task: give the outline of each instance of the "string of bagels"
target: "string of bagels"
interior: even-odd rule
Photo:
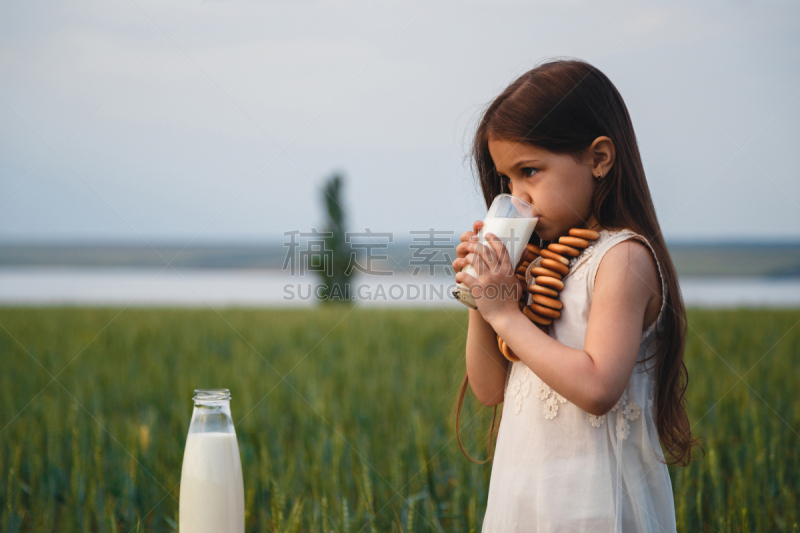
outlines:
[[[527,243],[523,260],[515,271],[515,275],[526,285],[526,274],[532,262],[539,262],[530,269],[533,276],[533,283],[525,287],[519,305],[524,315],[545,332],[554,319],[560,317],[563,304],[558,299],[560,291],[564,288],[563,278],[570,272],[570,259],[579,256],[591,243],[599,238],[599,233],[591,229],[571,228],[566,236],[561,236],[557,242],[550,243],[546,249]],[[499,349],[508,360],[514,362],[521,361],[500,336],[496,335]],[[529,293],[532,295],[531,303],[527,305]]]

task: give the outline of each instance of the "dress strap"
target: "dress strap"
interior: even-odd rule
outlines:
[[[599,245],[599,249],[589,258],[588,287],[590,300],[593,293],[596,274],[602,259],[606,252],[611,249],[614,245],[629,239],[635,239],[645,244],[650,251],[656,263],[661,284],[662,303],[657,318],[642,332],[642,339],[651,334],[661,319],[663,315],[667,300],[667,287],[661,265],[651,244],[645,237],[628,229],[612,231],[612,234]]]

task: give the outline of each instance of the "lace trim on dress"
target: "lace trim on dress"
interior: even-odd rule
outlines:
[[[528,367],[522,363],[517,362],[523,366],[520,372],[516,370],[521,368],[517,366],[517,363],[513,363],[512,374],[510,379],[510,383],[508,387],[507,392],[513,399],[514,410],[515,414],[519,413],[522,406],[523,398],[528,395],[530,388],[530,383],[528,380]]]
[[[530,370],[523,362],[515,363],[507,393],[513,401],[514,413],[519,414],[523,404],[523,400],[530,393],[531,383],[529,379]],[[618,417],[616,423],[616,435],[619,440],[626,440],[630,432],[630,422],[639,418],[641,414],[641,407],[633,401],[629,401],[626,390],[610,412],[619,412],[622,416]],[[554,390],[544,382],[540,380],[539,384],[536,388],[536,397],[544,403],[543,408],[544,417],[550,421],[558,415],[559,404],[568,403],[568,400]],[[599,416],[588,414],[588,418],[592,427],[599,428],[606,422],[607,414]]]
[[[638,419],[641,414],[641,408],[633,401],[628,402],[628,396],[626,391],[611,410],[612,413],[621,409],[620,413],[622,416],[617,417],[616,428],[616,435],[619,440],[626,440],[630,432],[630,421]],[[607,414],[599,416],[589,414],[589,421],[593,427],[598,428],[602,426],[606,420]]]
[[[544,411],[545,418],[552,419],[557,416],[559,403],[566,403],[567,399],[552,389],[545,383],[541,381],[537,390],[537,397],[541,400],[545,402]]]

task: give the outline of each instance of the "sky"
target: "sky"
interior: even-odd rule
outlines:
[[[469,143],[482,109],[517,77],[545,60],[561,57],[585,59],[603,71],[619,89],[631,114],[656,212],[667,240],[744,239],[800,239],[800,181],[791,158],[800,140],[800,5],[795,2],[707,2],[567,0],[563,2],[431,0],[392,2],[280,2],[121,0],[115,2],[35,1],[0,4],[0,242],[259,242],[284,238],[284,232],[323,227],[322,185],[335,171],[343,174],[346,223],[350,231],[392,232],[399,237],[430,228],[463,232],[486,212],[468,157]]]

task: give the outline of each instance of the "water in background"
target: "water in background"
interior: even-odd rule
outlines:
[[[23,267],[0,267],[0,305],[154,306],[231,307],[313,306],[318,304],[313,292],[320,282],[314,275],[299,276],[280,271],[251,269],[181,269],[50,267],[27,266]],[[680,281],[686,306],[705,307],[763,306],[776,307],[800,307],[800,278],[728,277],[683,277]],[[351,290],[361,306],[409,306],[463,308],[449,293],[455,279],[447,276],[410,275],[395,271],[392,276],[358,275],[351,279]]]

